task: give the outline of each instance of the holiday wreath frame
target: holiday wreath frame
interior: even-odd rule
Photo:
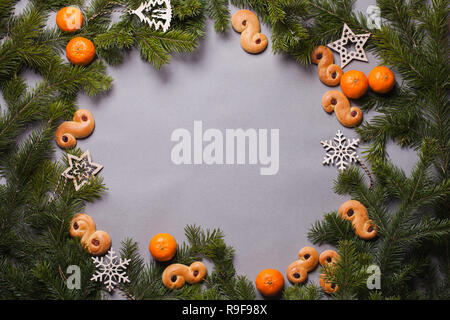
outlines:
[[[336,212],[327,215],[310,230],[309,239],[314,243],[328,243],[338,247],[341,259],[335,272],[323,271],[341,287],[334,297],[339,298],[448,298],[449,262],[448,238],[450,233],[449,208],[449,152],[450,131],[448,111],[449,72],[447,34],[448,7],[445,0],[422,1],[377,0],[384,22],[380,30],[369,28],[365,17],[352,11],[354,1],[346,0],[295,1],[291,0],[262,1],[252,0],[232,0],[230,4],[253,10],[272,30],[271,42],[274,53],[287,54],[307,66],[314,46],[338,39],[344,23],[357,33],[373,33],[367,49],[377,55],[383,64],[393,67],[405,81],[386,97],[370,93],[362,101],[362,110],[377,110],[380,114],[356,129],[362,140],[371,144],[366,154],[376,178],[373,190],[368,188],[358,168],[352,167],[338,176],[335,186],[336,193],[349,195],[367,205],[371,217],[380,227],[379,237],[374,241],[366,242],[354,236],[350,222],[337,218]],[[67,163],[53,161],[54,148],[52,142],[59,120],[70,118],[77,108],[76,97],[82,90],[90,96],[102,94],[110,88],[112,79],[106,74],[105,64],[116,65],[122,63],[124,55],[133,48],[139,50],[142,58],[158,69],[170,62],[171,53],[193,52],[204,35],[206,17],[212,17],[217,32],[229,30],[229,2],[224,0],[173,0],[173,18],[170,30],[165,33],[139,23],[135,16],[124,14],[116,23],[111,23],[111,13],[124,7],[137,8],[141,0],[93,0],[85,7],[83,1],[31,0],[21,14],[13,15],[17,0],[0,0],[0,85],[7,109],[0,117],[0,172],[6,183],[0,185],[0,298],[5,299],[93,299],[106,297],[100,284],[89,281],[95,266],[77,240],[68,237],[68,222],[86,203],[100,198],[106,189],[99,176],[78,191],[68,188],[52,201],[48,201]],[[213,262],[215,269],[206,279],[206,288],[200,285],[186,286],[182,290],[169,291],[162,286],[160,279],[163,265],[155,263],[146,264],[139,255],[135,241],[125,240],[120,256],[131,260],[128,272],[131,282],[118,288],[130,299],[170,298],[201,299],[251,299],[255,297],[254,287],[248,279],[236,275],[233,265],[233,249],[225,244],[221,230],[203,230],[197,226],[186,226],[187,243],[180,246],[175,261],[187,264],[196,259],[205,258]],[[47,28],[45,23],[49,13],[69,4],[81,6],[86,19],[84,27],[74,34],[92,39],[97,50],[97,59],[87,67],[72,66],[60,57],[61,51],[74,35]],[[421,148],[419,161],[409,178],[387,159],[385,145],[390,138],[404,147]],[[282,296],[287,299],[317,299],[322,295],[314,284],[286,288]],[[381,265],[383,276],[382,290],[370,291],[364,285],[368,275],[363,272],[369,263]],[[71,264],[79,265],[82,272],[81,290],[68,290],[64,269]],[[40,73],[43,79],[35,88],[29,88],[22,77],[25,68]],[[402,203],[397,210],[389,205],[396,198]],[[36,127],[19,142],[30,126]],[[79,156],[82,150],[75,149],[69,152]],[[417,290],[417,282],[425,284],[422,290]]]

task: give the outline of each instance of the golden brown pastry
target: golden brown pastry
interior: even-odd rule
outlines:
[[[332,250],[327,250],[323,252],[322,252],[319,258],[319,261],[322,267],[327,266],[334,267],[338,261],[339,257],[338,253]],[[324,291],[328,294],[331,294],[335,292],[339,289],[337,284],[330,282],[325,280],[325,275],[323,272],[320,277],[320,285]]]
[[[340,80],[343,73],[342,69],[338,65],[334,64],[334,59],[332,51],[328,47],[324,46],[317,46],[313,51],[311,58],[311,62],[318,65],[318,71],[319,79],[325,84],[329,86],[336,86],[340,84]]]
[[[181,264],[172,264],[167,267],[164,271],[162,275],[162,279],[163,283],[167,288],[172,289],[177,289],[182,287],[186,282],[190,284],[197,283],[203,280],[206,275],[207,270],[205,265],[201,262],[193,262],[189,267],[185,265]]]
[[[248,10],[238,10],[232,17],[232,23],[233,29],[237,32],[241,33],[241,45],[244,50],[250,53],[256,54],[261,52],[265,50],[268,44],[268,40],[266,36],[259,31],[261,31],[260,26],[259,20],[255,13]]]
[[[338,215],[342,218],[351,221],[354,229],[357,235],[362,239],[367,240],[371,239],[375,237],[377,233],[377,227],[373,221],[369,219],[368,213],[366,207],[358,201],[354,200],[348,200],[342,204],[338,211]]]
[[[293,283],[302,283],[306,281],[308,272],[312,271],[317,267],[319,260],[319,256],[317,250],[311,247],[304,247],[298,252],[299,259],[290,264],[287,269],[286,274],[289,281]]]
[[[355,106],[351,107],[348,98],[341,92],[336,90],[332,90],[325,93],[322,99],[322,106],[326,112],[330,113],[334,111],[338,120],[343,126],[348,127],[354,127],[360,124],[362,120],[363,116],[361,109]]]
[[[67,121],[62,123],[58,128],[56,132],[56,141],[58,145],[62,148],[72,148],[76,146],[77,142],[76,138],[84,138],[90,135],[93,131],[95,126],[95,122],[93,116],[88,110],[84,109],[78,109],[75,113],[72,121]]]
[[[90,254],[95,255],[101,255],[107,252],[111,245],[111,240],[109,234],[103,231],[96,231],[96,226],[94,220],[87,214],[80,213],[75,215],[71,221],[70,226],[70,235],[73,237],[81,238],[80,242],[81,242],[83,246]]]

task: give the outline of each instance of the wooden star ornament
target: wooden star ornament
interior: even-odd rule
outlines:
[[[341,63],[341,68],[343,68],[347,65],[353,60],[357,60],[365,62],[369,62],[368,61],[366,54],[363,48],[369,38],[371,34],[369,33],[365,34],[361,34],[355,35],[351,29],[349,28],[347,24],[344,24],[343,33],[340,39],[333,42],[327,45],[331,49],[340,53]],[[355,47],[355,51],[348,52],[346,46],[350,41]]]
[[[68,179],[72,179],[74,184],[75,190],[77,191],[87,184],[90,178],[96,175],[103,167],[102,165],[92,162],[89,150],[88,150],[79,157],[71,154],[68,154],[69,167],[61,174]]]

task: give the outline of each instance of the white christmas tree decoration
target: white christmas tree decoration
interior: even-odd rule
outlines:
[[[171,5],[169,0],[150,0],[145,2],[144,2],[135,10],[130,10],[130,13],[137,15],[141,21],[147,23],[150,27],[154,27],[157,31],[160,27],[165,33],[170,26],[172,16],[172,12]]]
[[[99,281],[104,283],[104,284],[110,293],[118,283],[129,283],[130,281],[126,275],[125,271],[131,259],[127,259],[123,260],[121,258],[117,261],[118,258],[112,247],[108,252],[105,257],[92,257],[94,263],[97,269],[95,274],[92,276],[91,281]]]
[[[356,152],[356,148],[358,147],[359,139],[353,139],[353,141],[347,140],[345,136],[344,136],[339,129],[336,135],[333,140],[326,141],[320,141],[327,153],[322,164],[327,165],[334,164],[339,167],[337,168],[342,171],[346,170],[347,166],[353,162],[360,164],[361,162]]]

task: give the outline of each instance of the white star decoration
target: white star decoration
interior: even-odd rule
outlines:
[[[363,48],[365,44],[369,38],[371,34],[370,33],[364,34],[355,35],[351,29],[349,28],[347,24],[344,24],[343,33],[341,39],[335,41],[327,45],[330,48],[340,53],[341,63],[341,68],[343,68],[350,63],[354,59],[359,61],[368,62],[367,56]],[[346,46],[349,41],[355,44],[355,51],[348,52]]]
[[[130,10],[130,13],[137,15],[141,21],[147,23],[150,27],[154,27],[157,31],[160,27],[165,33],[170,26],[171,21],[172,17],[172,12],[171,5],[169,0],[150,0],[143,3],[135,10]],[[151,13],[150,18],[145,14]]]
[[[87,183],[91,177],[95,176],[103,167],[102,165],[92,162],[89,150],[88,150],[79,157],[71,154],[68,154],[69,167],[61,174],[68,179],[72,179],[74,184],[75,190],[77,191]]]
[[[336,135],[333,140],[326,141],[321,141],[322,146],[323,146],[327,153],[324,159],[323,163],[324,165],[335,164],[338,166],[338,169],[344,171],[348,165],[353,162],[360,163],[360,160],[358,156],[355,151],[359,143],[359,139],[355,139],[346,141],[346,138],[339,129]]]
[[[129,283],[130,281],[125,271],[131,259],[124,259],[123,261],[121,257],[118,262],[117,260],[118,258],[113,249],[111,248],[108,252],[105,257],[97,258],[99,257],[92,257],[94,263],[97,269],[95,274],[92,276],[91,281],[99,281],[104,283],[110,293],[118,283]]]

